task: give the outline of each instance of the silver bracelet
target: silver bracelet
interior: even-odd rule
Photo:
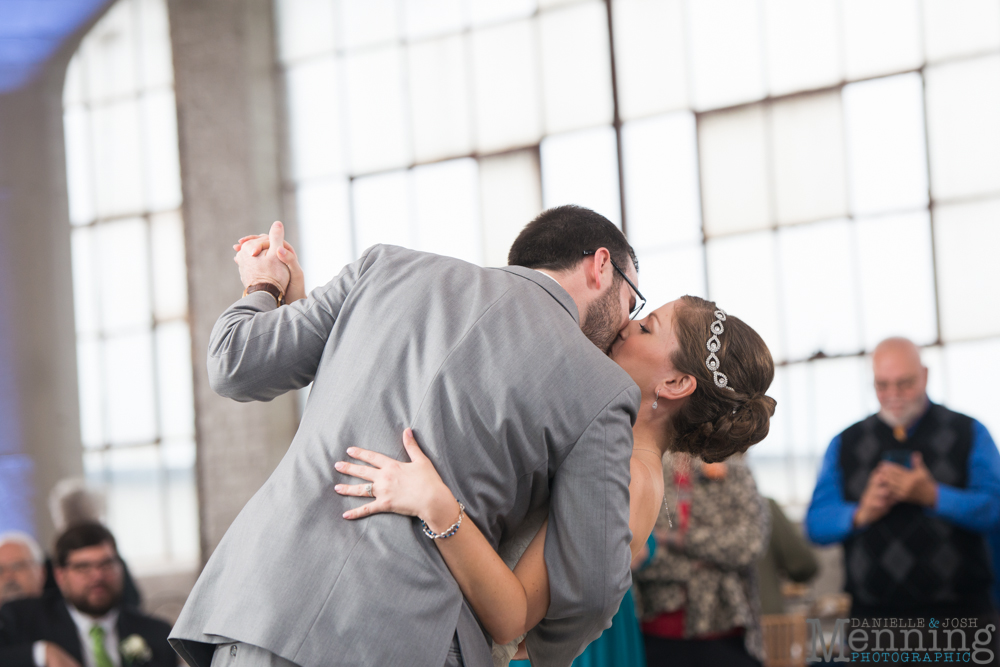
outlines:
[[[430,538],[436,540],[449,538],[455,534],[461,526],[465,512],[465,507],[459,500],[458,504],[460,510],[458,519],[452,526],[442,533],[434,533],[425,522],[421,520],[422,529],[425,535]]]

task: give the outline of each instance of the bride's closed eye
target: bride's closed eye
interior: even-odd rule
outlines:
[[[643,324],[639,324],[639,327],[642,333],[650,333],[650,330]]]

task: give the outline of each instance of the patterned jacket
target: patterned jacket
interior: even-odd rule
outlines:
[[[680,549],[661,545],[648,568],[634,575],[639,593],[637,602],[642,620],[648,620],[660,614],[685,608],[685,637],[724,633],[736,627],[744,627],[747,652],[763,661],[763,644],[760,625],[760,610],[755,564],[766,548],[769,538],[770,518],[766,502],[759,495],[749,470],[740,456],[727,460],[727,474],[721,479],[709,479],[702,474],[702,463],[697,460],[692,462],[691,510],[689,527]],[[667,454],[664,459],[665,504],[656,523],[657,534],[669,530],[667,511],[677,525],[677,491],[671,459],[678,454]]]

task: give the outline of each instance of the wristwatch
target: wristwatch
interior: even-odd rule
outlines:
[[[252,293],[261,291],[266,292],[275,298],[277,306],[280,306],[284,305],[284,292],[276,286],[270,283],[256,283],[245,288],[242,296],[245,297]]]

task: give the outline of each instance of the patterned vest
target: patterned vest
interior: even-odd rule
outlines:
[[[984,611],[990,607],[988,595],[992,580],[990,560],[983,536],[931,515],[915,504],[902,503],[893,507],[889,513],[863,530],[853,533],[844,543],[846,578],[845,590],[851,594],[856,607],[892,610],[941,609]],[[845,499],[854,503],[860,500],[868,478],[888,449],[905,449],[920,452],[932,476],[940,483],[959,488],[966,488],[968,464],[973,438],[973,419],[932,403],[909,439],[902,443],[895,440],[891,428],[874,415],[846,429],[841,435],[840,467],[843,475]]]

